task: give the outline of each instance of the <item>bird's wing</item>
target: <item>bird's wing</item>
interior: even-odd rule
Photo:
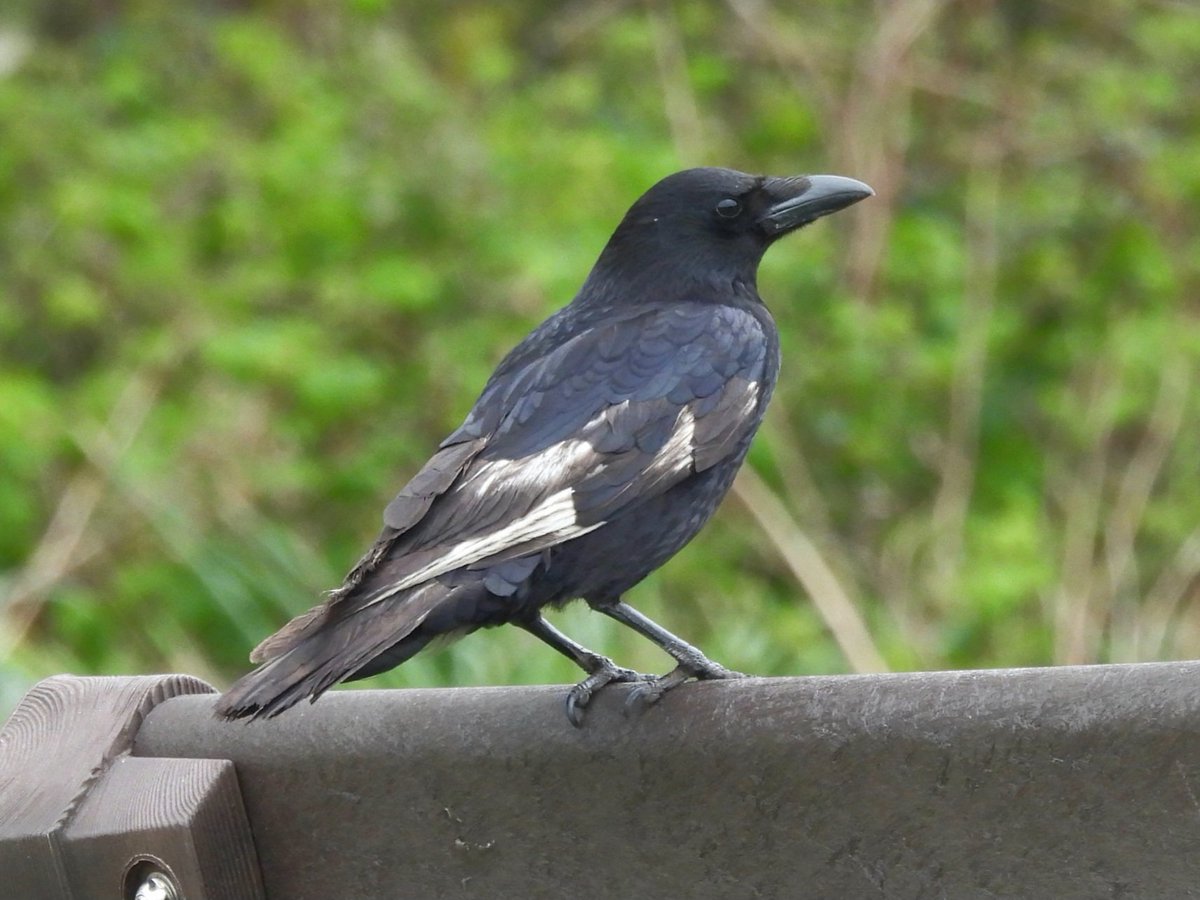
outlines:
[[[256,647],[250,658],[258,663],[280,656],[323,627],[330,617],[348,617],[455,569],[497,564],[590,533],[627,505],[662,492],[695,472],[704,471],[735,452],[757,424],[764,395],[769,340],[758,320],[745,310],[712,304],[680,304],[646,310],[598,323],[531,362],[492,379],[461,427],[386,508],[382,536],[326,601],[301,615]],[[410,631],[430,610],[406,609]]]
[[[623,507],[662,491],[734,453],[758,421],[769,340],[757,318],[742,309],[711,304],[678,304],[591,327],[542,358],[490,386],[443,452],[481,440],[451,485],[431,501],[417,522],[410,519],[411,502],[403,492],[384,514],[388,526],[403,529],[380,562],[378,587],[355,598],[354,604],[370,605],[451,570],[508,559],[576,538],[601,526]]]
[[[405,486],[388,506],[383,532],[373,545],[346,576],[342,585],[328,594],[326,599],[293,619],[282,628],[259,643],[250,654],[251,662],[262,662],[275,658],[293,647],[304,637],[314,632],[326,619],[330,609],[352,594],[388,553],[398,537],[421,520],[436,498],[446,491],[486,443],[486,438],[462,435],[460,439],[448,439],[439,450]]]

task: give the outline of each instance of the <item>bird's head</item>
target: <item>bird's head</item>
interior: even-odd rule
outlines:
[[[874,194],[865,183],[833,174],[784,177],[755,176],[723,168],[696,168],[675,173],[659,181],[635,202],[613,234],[596,268],[634,277],[649,270],[705,273],[705,277],[753,282],[761,258],[770,245],[784,235]]]

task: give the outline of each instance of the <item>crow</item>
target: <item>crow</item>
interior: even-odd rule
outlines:
[[[433,641],[509,622],[523,628],[580,666],[587,676],[568,692],[565,712],[577,727],[592,696],[610,682],[638,682],[629,699],[648,705],[685,680],[738,677],[621,600],[623,594],[681,549],[706,523],[731,485],[769,402],[779,369],[779,333],[756,288],[757,269],[766,249],[783,235],[874,194],[864,182],[840,176],[763,177],[720,168],[696,168],[668,175],[637,200],[619,224],[575,298],[537,327],[502,360],[466,418],[386,508],[381,536],[325,600],[262,642],[250,656],[260,666],[236,682],[217,702],[216,714],[227,719],[273,717],[306,698],[313,701],[337,682],[362,679],[398,666]],[[665,650],[678,665],[659,678],[623,668],[565,636],[542,616],[542,610],[576,599],[630,627]]]

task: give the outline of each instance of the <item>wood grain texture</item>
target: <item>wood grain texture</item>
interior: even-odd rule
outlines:
[[[210,685],[189,676],[175,675],[108,678],[61,676],[46,679],[29,691],[0,731],[0,872],[4,872],[6,896],[29,898],[74,896],[62,855],[62,836],[87,793],[114,760],[127,752],[148,711],[168,697],[212,692]]]
[[[130,860],[142,856],[157,859],[186,887],[188,900],[257,900],[263,896],[258,867],[233,764],[226,760],[147,759],[124,756],[116,760],[81,804],[65,832],[64,855],[67,869],[79,882],[78,900],[107,900],[113,896],[111,886],[120,882]]]

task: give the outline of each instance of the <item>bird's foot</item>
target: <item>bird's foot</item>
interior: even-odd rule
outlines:
[[[616,666],[612,661],[604,657],[598,657],[596,666],[589,675],[569,691],[566,700],[566,715],[571,724],[578,728],[582,725],[586,708],[596,692],[610,683],[633,682],[651,682],[656,680],[655,676]]]
[[[625,715],[642,711],[648,707],[657,703],[669,691],[690,680],[717,680],[747,677],[742,673],[728,669],[703,657],[696,660],[681,661],[671,672],[638,685],[630,691],[625,703]]]

